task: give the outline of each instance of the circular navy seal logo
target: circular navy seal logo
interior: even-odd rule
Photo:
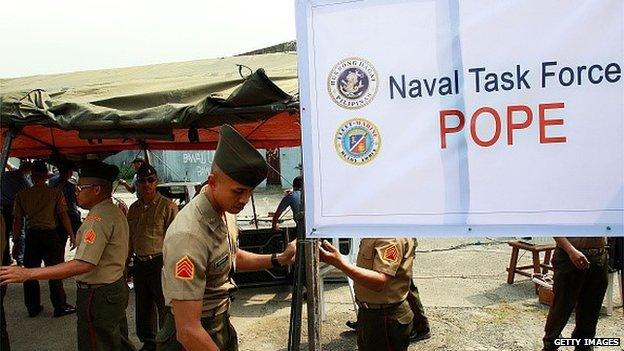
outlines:
[[[348,163],[355,165],[363,165],[373,160],[377,155],[381,146],[381,137],[377,127],[370,121],[360,118],[354,118],[341,124],[336,132],[334,140],[336,150],[340,157]]]
[[[371,63],[361,58],[351,57],[342,60],[333,67],[328,77],[328,91],[330,96],[335,103],[343,108],[352,109],[362,108],[371,102],[377,92],[378,86],[378,75]]]

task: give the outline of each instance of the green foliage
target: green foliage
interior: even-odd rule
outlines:
[[[124,164],[119,166],[119,178],[122,179],[129,181],[133,178],[134,174],[135,173],[133,168],[129,165]]]

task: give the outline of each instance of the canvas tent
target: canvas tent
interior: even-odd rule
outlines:
[[[111,152],[137,148],[160,149],[215,149],[218,138],[218,126],[224,123],[232,124],[258,148],[274,148],[300,145],[300,130],[298,112],[296,52],[242,56],[126,68],[90,71],[0,80],[0,129],[3,147],[9,130],[17,132],[10,149],[10,157],[42,157],[57,154],[77,154]]]

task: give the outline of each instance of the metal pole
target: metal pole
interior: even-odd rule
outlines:
[[[305,280],[305,226],[303,206],[303,189],[302,192],[302,210],[294,216],[297,223],[297,249],[294,274],[293,275],[293,288],[290,319],[288,347],[288,351],[299,351],[300,347],[301,331],[302,310],[303,288]]]
[[[152,163],[151,164],[150,154],[146,144],[143,144],[143,150],[144,156],[146,163],[151,165]]]
[[[6,133],[2,150],[0,157],[0,165],[3,167],[0,171],[0,178],[4,175],[9,156],[10,151],[12,142],[17,134],[19,132],[13,128],[9,128]]]
[[[313,351],[321,351],[321,339],[320,306],[320,287],[319,280],[323,278],[319,274],[319,251],[318,240],[314,239],[309,239],[305,242],[306,247],[305,251],[306,255],[306,274],[308,298],[307,299],[308,334],[308,350]]]

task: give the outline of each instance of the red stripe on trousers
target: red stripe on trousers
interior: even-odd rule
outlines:
[[[87,301],[87,307],[86,311],[87,315],[87,321],[91,346],[91,351],[97,351],[97,342],[95,326],[94,326],[92,318],[92,309],[91,309],[94,296],[95,292],[94,290],[89,290],[89,293]]]

